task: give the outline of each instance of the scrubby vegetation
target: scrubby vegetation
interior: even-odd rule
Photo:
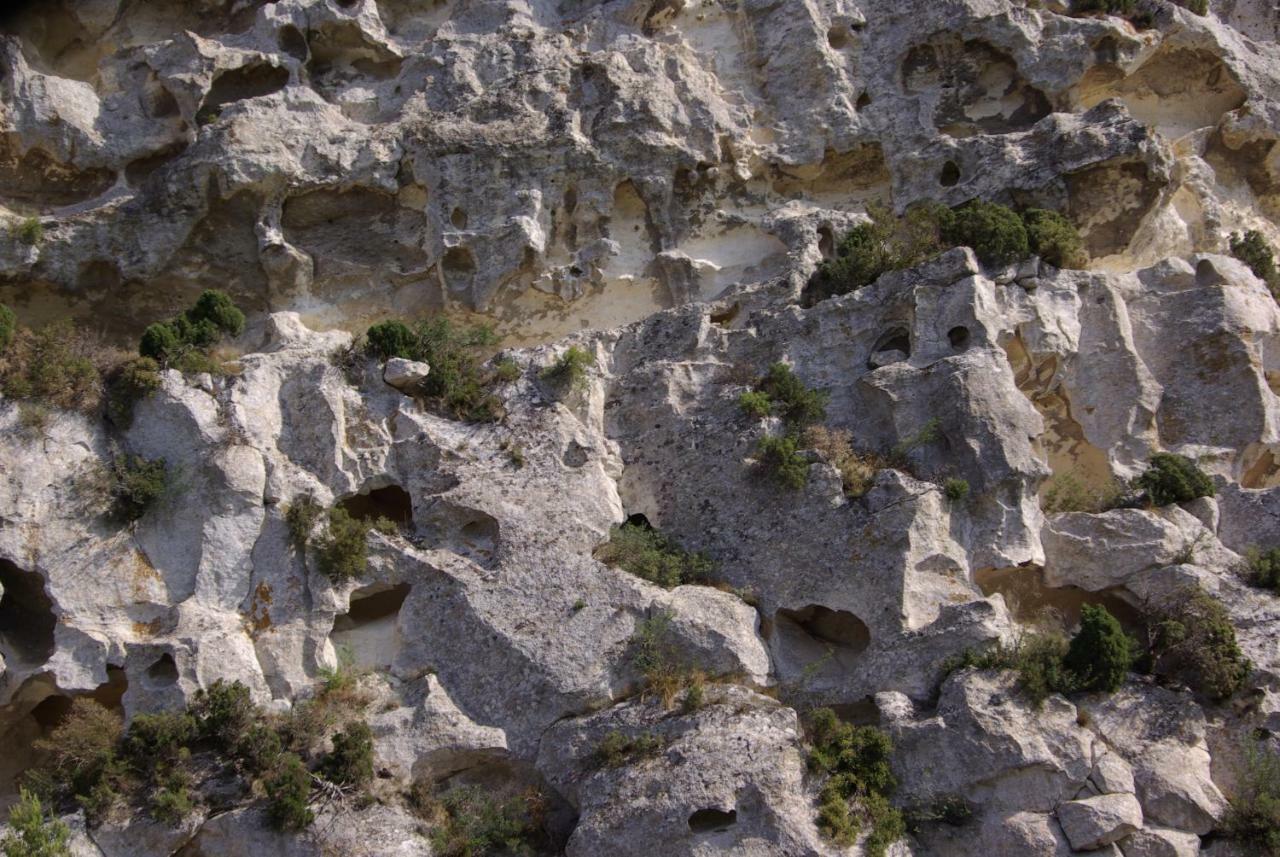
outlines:
[[[295,549],[300,551],[304,549],[321,517],[323,509],[311,494],[302,494],[295,497],[289,504],[285,513],[285,518],[290,540]]]
[[[1157,675],[1184,683],[1196,692],[1213,700],[1224,700],[1243,688],[1253,668],[1239,649],[1234,628],[1224,606],[1197,586],[1187,586],[1178,591],[1154,613],[1149,624],[1149,649],[1150,669]]]
[[[146,328],[140,340],[139,353],[163,366],[191,372],[218,371],[218,364],[209,356],[209,349],[220,341],[224,335],[234,337],[243,332],[246,317],[226,293],[219,290],[205,290],[198,298],[193,306],[181,314],[166,321],[153,323]]]
[[[16,315],[11,308],[4,304],[0,304],[0,356],[7,349],[13,340],[17,327]]]
[[[665,707],[671,707],[680,692],[705,681],[705,675],[689,662],[671,628],[672,613],[659,612],[640,622],[630,642],[630,666],[641,676],[643,693],[656,695]]]
[[[1113,478],[1102,486],[1091,485],[1071,472],[1052,476],[1041,499],[1042,510],[1049,514],[1072,512],[1083,512],[1098,513],[1128,505],[1131,501],[1131,492],[1121,483]]]
[[[195,694],[187,710],[136,714],[126,731],[120,716],[87,697],[76,698],[67,716],[48,738],[37,742],[38,765],[25,775],[31,787],[57,804],[82,806],[91,825],[96,825],[119,808],[142,805],[161,823],[178,824],[201,805],[200,782],[239,774],[246,788],[258,782],[267,798],[269,816],[280,829],[301,829],[314,818],[310,806],[313,782],[327,783],[347,794],[360,794],[373,777],[372,734],[358,713],[364,702],[350,685],[336,691],[324,687],[316,697],[298,703],[289,715],[271,715],[255,706],[244,684],[219,681]],[[327,754],[313,751],[333,731],[333,750]],[[316,773],[312,773],[304,759],[310,756]]]
[[[767,404],[767,411],[781,418],[789,431],[797,431],[824,420],[826,413],[825,408],[829,396],[826,392],[808,388],[803,383],[785,363],[777,362],[771,365],[766,373],[757,383],[753,392],[755,396],[750,405],[740,402],[745,411]]]
[[[792,490],[798,490],[807,484],[810,463],[801,451],[800,443],[795,435],[765,436],[759,440],[755,453],[759,469],[763,476],[780,486]]]
[[[384,321],[370,327],[366,335],[366,351],[382,360],[394,357],[428,363],[431,372],[421,385],[421,393],[432,407],[453,418],[474,422],[489,422],[502,418],[501,402],[489,390],[500,377],[501,368],[488,370],[480,361],[481,352],[498,341],[491,328],[484,325],[460,326],[446,318],[438,317],[423,320],[411,326],[397,320]]]
[[[132,423],[134,410],[137,404],[160,388],[162,382],[159,363],[148,357],[138,357],[116,367],[108,374],[106,387],[107,395],[107,415],[116,426],[127,429]]]
[[[374,528],[367,522],[352,516],[343,508],[335,506],[328,512],[328,526],[326,532],[314,541],[319,570],[335,582],[361,576],[367,570],[368,545],[367,540],[369,531]]]
[[[516,794],[505,794],[476,786],[465,785],[451,788],[434,797],[422,790],[415,801],[421,813],[432,826],[430,838],[433,854],[439,857],[496,857],[500,855],[528,855],[546,850],[547,838],[544,828],[545,798],[533,789]]]
[[[1085,605],[1082,610],[1081,627],[1070,641],[1055,633],[1043,632],[1028,634],[1009,646],[1001,645],[979,652],[969,650],[943,664],[945,675],[964,667],[1013,670],[1018,673],[1019,686],[1034,705],[1039,706],[1054,692],[1098,691],[1113,692],[1120,687],[1133,660],[1130,638],[1124,633],[1118,622],[1103,606]]]
[[[1225,819],[1224,830],[1229,837],[1249,847],[1252,854],[1280,857],[1280,757],[1260,744],[1246,748],[1244,769],[1240,776]]]
[[[1273,252],[1260,232],[1250,229],[1242,235],[1232,233],[1230,240],[1230,249],[1232,254],[1247,265],[1255,275],[1266,284],[1276,299],[1280,302],[1280,272],[1275,263]]]
[[[132,522],[141,518],[165,496],[170,486],[170,476],[165,460],[150,460],[138,455],[116,454],[109,469],[110,485],[109,489],[111,500],[113,517],[125,522]]]
[[[861,497],[871,488],[876,472],[888,466],[884,460],[875,454],[857,452],[853,449],[851,432],[840,429],[833,430],[823,426],[810,426],[804,434],[804,444],[815,451],[839,471],[846,497]]]
[[[852,228],[838,243],[833,256],[820,266],[806,286],[804,299],[807,306],[830,297],[842,295],[872,283],[884,273],[911,267],[953,246],[969,246],[984,264],[992,266],[1013,263],[1034,253],[1055,267],[1082,267],[1088,260],[1076,228],[1061,214],[1043,209],[1028,209],[1020,215],[1010,207],[982,200],[973,200],[952,210],[936,202],[913,205],[900,220],[886,207],[874,204],[867,207],[870,221]]]
[[[44,239],[44,226],[38,217],[27,217],[13,227],[12,233],[17,240],[26,246],[38,246]]]
[[[540,377],[557,385],[566,390],[579,390],[586,384],[587,370],[595,364],[594,355],[579,346],[570,346],[560,357],[541,372]]]
[[[812,746],[808,758],[809,770],[826,778],[820,790],[817,823],[822,832],[840,846],[852,846],[866,823],[871,829],[865,844],[865,853],[870,857],[883,857],[888,847],[906,833],[903,815],[888,802],[897,785],[891,769],[892,743],[887,733],[870,726],[857,727],[840,721],[830,708],[820,708],[810,716],[809,735]]]
[[[1216,490],[1209,476],[1202,471],[1195,462],[1183,456],[1169,453],[1156,453],[1151,458],[1147,470],[1136,479],[1135,485],[1146,492],[1147,499],[1154,505],[1159,506],[1190,501],[1205,496],[1213,496]]]
[[[663,587],[668,588],[690,583],[708,583],[715,571],[715,564],[704,553],[687,551],[671,538],[648,526],[628,522],[612,528],[610,541],[597,550],[596,557],[600,560]]]
[[[968,496],[970,489],[969,483],[963,478],[952,477],[945,480],[942,487],[944,496],[952,503],[958,503],[964,500]]]
[[[70,857],[70,830],[61,820],[47,816],[40,799],[31,791],[22,788],[19,801],[11,807],[8,820],[9,831],[0,843],[5,857]]]
[[[0,356],[0,386],[6,397],[21,400],[34,400],[54,407],[94,411],[100,402],[102,389],[101,375],[97,363],[104,358],[103,350],[93,337],[65,319],[45,326],[37,330],[18,328],[11,333],[11,340]]]
[[[615,729],[604,736],[593,753],[593,763],[600,767],[619,767],[661,754],[666,747],[666,743],[660,735],[648,732],[630,736]]]
[[[1255,547],[1249,550],[1246,557],[1247,569],[1247,578],[1251,584],[1260,588],[1268,589],[1280,595],[1280,547],[1274,547],[1267,550],[1261,550]]]

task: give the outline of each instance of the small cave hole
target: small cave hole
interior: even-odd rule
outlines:
[[[211,87],[202,104],[201,112],[216,110],[230,103],[270,95],[283,89],[288,83],[290,76],[288,69],[260,63],[222,72],[215,77]]]
[[[370,490],[342,500],[339,505],[353,517],[362,520],[372,522],[380,518],[391,519],[401,530],[410,529],[413,524],[413,507],[411,495],[399,485],[389,485],[384,487]]]
[[[459,207],[455,207],[452,212],[450,217],[450,221],[454,228],[459,230],[467,228],[468,222],[468,217],[465,211]]]
[[[398,625],[398,616],[411,589],[410,583],[403,583],[395,585],[379,584],[355,590],[351,595],[348,612],[335,617],[330,639],[335,648],[350,652],[354,665],[364,669],[386,669],[392,665],[402,643]]]
[[[868,361],[868,368],[873,369],[909,358],[911,354],[911,348],[909,332],[903,328],[894,328],[881,335],[872,349],[871,355]]]
[[[302,62],[306,62],[308,55],[308,46],[305,37],[300,30],[291,25],[285,25],[278,33],[278,44],[281,51]]]
[[[715,808],[705,808],[696,811],[689,816],[688,823],[690,830],[696,834],[705,834],[725,832],[737,822],[736,808],[726,811]]]
[[[1196,284],[1200,288],[1223,284],[1225,280],[1210,259],[1204,258],[1198,262],[1195,270]]]
[[[585,465],[589,459],[589,450],[580,444],[575,440],[571,440],[566,447],[562,456],[562,461],[567,467],[574,468],[579,468]]]
[[[4,588],[0,600],[0,649],[10,661],[11,669],[17,662],[35,665],[43,663],[55,652],[54,632],[56,624],[52,601],[45,592],[44,581],[38,573],[22,571],[11,561],[0,559],[0,587]]]
[[[439,547],[465,557],[486,568],[491,567],[500,545],[500,529],[497,519],[482,511],[446,501],[437,501],[420,526],[423,544]]]
[[[728,308],[710,314],[710,322],[721,327],[728,327],[736,319],[739,314],[741,307],[738,302],[734,302]]]
[[[942,167],[939,178],[940,185],[944,187],[952,187],[958,184],[961,177],[961,173],[957,164],[953,161],[948,160]]]
[[[964,350],[969,346],[970,340],[970,333],[967,327],[963,326],[957,326],[950,329],[947,334],[948,339],[952,347],[958,350]]]
[[[829,259],[833,258],[835,251],[835,242],[833,230],[830,225],[823,225],[818,228],[818,247],[821,254],[824,259]]]
[[[828,35],[828,40],[830,47],[836,50],[840,50],[848,46],[849,42],[849,36],[847,27],[839,25],[834,25],[829,28]]]
[[[469,288],[476,269],[476,265],[470,250],[464,247],[451,247],[446,252],[441,263],[442,270],[447,286],[453,291],[464,291]]]
[[[47,734],[61,724],[68,714],[72,705],[71,697],[60,694],[53,694],[45,698],[31,710],[31,716],[39,726],[43,734]]]
[[[154,686],[167,686],[175,684],[179,678],[179,671],[172,653],[165,653],[147,669],[147,677]]]
[[[654,530],[646,515],[639,513],[634,513],[626,516],[625,524],[634,527],[640,527],[646,530]]]
[[[860,111],[871,105],[871,98],[868,92],[863,92],[858,98],[855,105],[855,110]]]
[[[820,644],[828,645],[852,654],[863,652],[870,645],[870,633],[866,623],[848,611],[835,610],[819,605],[809,605],[798,610],[779,609],[776,618],[788,620]]]

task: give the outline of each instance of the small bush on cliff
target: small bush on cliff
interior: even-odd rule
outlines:
[[[621,767],[643,759],[655,757],[663,751],[666,745],[662,737],[658,734],[647,732],[629,736],[618,730],[612,730],[600,741],[592,755],[593,763],[600,767]]]
[[[1087,264],[1088,258],[1077,230],[1065,216],[1053,211],[1032,208],[1023,212],[1022,217],[1026,229],[1029,249],[1046,262],[1058,268],[1082,268]]]
[[[763,475],[777,484],[790,490],[797,490],[807,485],[810,461],[801,453],[797,438],[792,435],[779,437],[767,436],[760,439],[755,452],[758,468]]]
[[[48,325],[38,330],[23,328],[16,330],[8,347],[0,358],[0,386],[7,397],[22,400],[35,400],[55,407],[91,411],[97,408],[102,392],[101,375],[94,361],[100,350],[90,335],[66,319]]]
[[[2,354],[9,346],[13,340],[17,328],[16,313],[6,305],[0,303],[0,354]]]
[[[1274,547],[1265,551],[1253,547],[1246,554],[1247,572],[1247,578],[1252,585],[1280,593],[1280,547]]]
[[[481,351],[497,342],[492,329],[482,324],[463,328],[445,317],[422,320],[411,327],[398,320],[383,321],[370,327],[366,335],[366,347],[369,353],[383,360],[395,357],[424,362],[430,365],[430,373],[421,385],[422,393],[429,403],[453,418],[476,422],[494,421],[501,416],[501,404],[488,390],[498,379],[497,371],[487,369],[478,361]]]
[[[165,460],[150,460],[138,455],[119,454],[114,458],[109,471],[113,516],[124,522],[137,521],[165,495],[169,485],[169,477]]]
[[[1276,299],[1280,302],[1280,272],[1277,268],[1272,250],[1261,233],[1256,230],[1250,230],[1241,235],[1234,233],[1230,236],[1230,249],[1232,254],[1250,268],[1254,275],[1267,285]]]
[[[311,776],[301,758],[293,753],[284,753],[279,756],[275,767],[263,783],[268,799],[268,815],[276,829],[297,831],[307,827],[315,818],[308,805],[311,788]]]
[[[344,508],[335,506],[328,511],[328,531],[318,540],[316,546],[319,569],[335,582],[360,576],[366,572],[368,547],[367,539],[370,526],[366,521],[352,517]]]
[[[840,472],[844,493],[850,497],[861,497],[870,489],[876,473],[889,465],[876,454],[854,452],[851,434],[848,430],[830,429],[824,426],[811,426],[804,432],[803,443],[817,452]]]
[[[1213,496],[1216,490],[1209,476],[1202,471],[1195,462],[1183,456],[1169,453],[1156,453],[1151,458],[1146,471],[1137,478],[1135,485],[1145,491],[1148,499],[1155,507],[1190,501],[1205,496]]]
[[[615,566],[657,585],[670,588],[684,584],[708,582],[715,569],[714,563],[703,553],[686,551],[673,539],[648,526],[628,522],[612,528],[610,541],[597,550],[596,557],[604,563]]]
[[[980,200],[973,200],[943,215],[941,230],[943,240],[951,246],[969,246],[984,264],[993,266],[1009,264],[1027,257],[1030,253],[1027,230],[1022,220],[1016,212],[1005,206]]]
[[[901,813],[888,803],[897,785],[891,769],[892,743],[887,733],[870,726],[857,727],[840,721],[830,708],[821,708],[812,713],[809,729],[812,746],[808,758],[809,770],[826,778],[819,793],[818,827],[839,846],[852,846],[866,821],[872,828],[864,847],[868,857],[882,857],[890,845],[905,834],[905,823]]]
[[[126,429],[132,424],[134,410],[137,404],[160,388],[162,381],[159,364],[149,357],[138,357],[121,364],[108,375],[106,387],[107,395],[107,415],[116,426]]]
[[[1082,609],[1081,627],[1072,640],[1062,664],[1074,677],[1074,685],[1082,690],[1112,692],[1120,689],[1132,661],[1129,638],[1123,631],[1119,623],[1104,607],[1085,604]]]
[[[322,513],[323,509],[311,494],[302,494],[295,497],[288,505],[285,516],[291,544],[299,551],[304,549]]]
[[[958,503],[964,500],[968,495],[970,491],[970,486],[966,479],[952,477],[945,480],[942,487],[944,496],[952,503]]]
[[[373,777],[373,755],[372,732],[368,724],[362,721],[358,721],[351,723],[333,737],[333,749],[321,762],[321,774],[331,782],[361,787],[369,783]]]
[[[1236,792],[1232,797],[1224,825],[1225,834],[1233,840],[1251,847],[1250,853],[1280,857],[1280,758],[1260,743],[1245,749],[1245,767],[1238,780]]]
[[[6,857],[70,857],[71,852],[69,847],[70,831],[64,822],[47,814],[39,798],[32,792],[22,788],[19,801],[11,807],[8,820],[9,831],[0,844]]]
[[[180,315],[166,321],[153,323],[145,329],[139,344],[139,354],[163,365],[186,371],[209,371],[217,368],[209,358],[207,349],[216,344],[224,335],[237,336],[244,331],[245,316],[226,293],[219,290],[205,290],[197,299],[193,306]]]
[[[1243,688],[1252,670],[1252,665],[1239,649],[1234,628],[1225,607],[1197,586],[1187,586],[1177,592],[1149,618],[1149,630],[1151,669],[1155,674],[1182,682],[1198,693],[1213,700],[1224,700]]]
[[[834,249],[834,256],[821,264],[806,288],[807,301],[813,303],[831,297],[846,294],[874,282],[879,276],[895,267],[896,261],[892,246],[894,227],[891,212],[882,208],[869,208],[870,222],[855,226],[840,240]]]
[[[60,799],[75,798],[84,805],[91,821],[95,821],[115,798],[116,786],[123,769],[118,757],[118,750],[124,731],[122,718],[88,697],[78,697],[73,702],[67,715],[48,737],[35,742],[35,749],[42,754],[42,761],[37,771],[48,785],[53,796]]]
[[[13,234],[20,243],[29,246],[38,246],[44,239],[44,226],[38,217],[27,217],[13,228]]]
[[[556,384],[567,390],[581,389],[585,385],[588,369],[595,364],[595,358],[590,352],[578,346],[570,346],[559,358],[540,373],[540,377]]]
[[[1049,480],[1041,502],[1042,510],[1048,514],[1071,512],[1102,512],[1121,507],[1131,502],[1130,491],[1119,481],[1112,478],[1100,485],[1090,484],[1073,472],[1054,475]]]
[[[829,394],[824,391],[807,388],[786,363],[774,362],[756,385],[756,390],[769,398],[772,412],[782,418],[790,429],[797,430],[822,421],[826,415],[825,409]]]
[[[543,829],[545,798],[534,789],[518,794],[508,794],[468,785],[451,788],[437,797],[432,797],[422,788],[416,789],[414,801],[419,812],[432,826],[430,837],[432,853],[441,857],[484,857],[503,854],[526,855],[541,851],[546,844],[547,837]]]
[[[1098,11],[1123,16],[1132,13],[1136,8],[1137,4],[1136,0],[1075,0],[1073,11],[1078,12]]]

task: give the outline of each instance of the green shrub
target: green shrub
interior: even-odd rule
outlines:
[[[1010,646],[999,645],[979,652],[968,650],[943,662],[943,672],[945,676],[961,668],[1012,670],[1017,672],[1019,687],[1037,709],[1054,692],[1068,693],[1076,689],[1075,676],[1063,665],[1069,643],[1058,634],[1029,634]]]
[[[1129,502],[1128,492],[1123,484],[1113,478],[1101,486],[1090,485],[1073,473],[1063,473],[1050,478],[1042,499],[1042,509],[1048,514],[1071,512],[1085,512],[1098,513],[1121,507]]]
[[[931,823],[940,823],[955,827],[963,826],[973,819],[973,810],[964,797],[958,794],[945,794],[937,797],[927,804],[914,807],[905,814],[906,828],[911,833],[917,833],[923,825]]]
[[[837,244],[833,257],[825,261],[818,267],[806,288],[808,298],[811,303],[831,297],[843,295],[873,283],[879,276],[895,267],[895,259],[891,242],[894,228],[890,213],[885,209],[870,211],[872,221],[853,227]]]
[[[1032,208],[1022,213],[1030,251],[1048,263],[1058,268],[1082,268],[1088,263],[1088,257],[1084,250],[1083,243],[1074,225],[1064,216],[1054,211]]]
[[[398,320],[385,320],[369,327],[366,334],[367,347],[370,353],[384,361],[391,358],[417,359],[417,339],[409,326]]]
[[[370,327],[366,335],[367,347],[370,353],[382,359],[397,357],[429,363],[431,372],[421,385],[422,394],[430,404],[454,418],[475,422],[493,421],[501,416],[501,403],[488,390],[497,375],[483,369],[478,360],[479,351],[497,342],[492,329],[486,326],[461,327],[442,317],[421,321],[411,328],[398,320],[383,321]]]
[[[545,836],[542,829],[542,797],[535,792],[508,796],[475,786],[453,787],[435,799],[425,798],[420,800],[425,813],[433,824],[430,839],[433,855],[440,857],[485,857],[501,855],[528,855],[544,844]]]
[[[182,314],[166,321],[153,323],[144,330],[139,346],[141,356],[153,359],[160,364],[184,371],[214,371],[218,368],[205,350],[217,343],[223,335],[238,336],[244,329],[245,315],[236,307],[227,294],[219,290],[204,290],[194,305]]]
[[[970,489],[969,483],[965,480],[961,478],[949,478],[944,481],[943,488],[944,496],[953,503],[957,503],[963,500],[968,496]]]
[[[125,756],[136,769],[148,775],[154,774],[158,769],[171,767],[180,761],[184,751],[197,735],[196,719],[186,712],[169,711],[154,713],[139,713],[131,721],[123,746]]]
[[[1212,700],[1224,700],[1243,688],[1252,671],[1252,665],[1239,649],[1234,628],[1225,608],[1216,600],[1194,584],[1179,590],[1152,616],[1148,627],[1150,642],[1151,670],[1158,675],[1178,680]]]
[[[1273,252],[1260,232],[1250,229],[1243,236],[1233,233],[1230,237],[1230,249],[1232,254],[1247,265],[1258,279],[1262,280],[1269,288],[1276,299],[1280,301],[1280,272],[1275,264]]]
[[[94,346],[89,335],[67,320],[60,320],[35,331],[25,328],[16,331],[0,363],[0,383],[6,396],[15,399],[38,400],[56,407],[90,411],[97,408],[101,394],[101,378],[92,358]]]
[[[766,436],[760,439],[755,453],[759,468],[764,475],[783,487],[792,490],[797,490],[807,485],[810,462],[799,450],[798,442],[795,436],[789,435],[781,437]]]
[[[211,743],[226,755],[233,752],[259,715],[252,701],[249,688],[238,680],[230,683],[218,678],[210,687],[197,690],[188,708],[195,721],[196,731],[200,738]]]
[[[715,570],[715,564],[702,552],[691,553],[685,550],[675,541],[656,530],[640,524],[625,523],[612,528],[610,541],[597,550],[596,557],[600,560],[665,588],[672,588],[683,584],[708,582]]]
[[[1006,265],[1027,257],[1030,253],[1027,230],[1018,214],[1006,206],[980,200],[973,200],[944,215],[941,226],[943,240],[953,246],[969,246],[985,265]]]
[[[1252,585],[1280,593],[1280,548],[1272,548],[1266,551],[1262,551],[1256,548],[1252,548],[1247,552],[1248,578]]]
[[[829,394],[824,391],[807,388],[786,363],[776,362],[769,367],[768,373],[756,384],[756,390],[768,397],[772,411],[783,419],[786,424],[793,430],[822,422],[826,415],[825,409]]]
[[[509,383],[517,380],[521,375],[521,370],[519,365],[513,358],[505,357],[496,362],[494,366],[494,375],[497,380],[504,383]]]
[[[819,792],[818,827],[839,846],[852,846],[860,831],[864,814],[871,825],[871,832],[865,843],[865,853],[870,857],[883,857],[888,847],[905,833],[905,823],[901,813],[887,802],[898,785],[891,769],[892,743],[887,733],[870,726],[854,726],[840,721],[830,708],[820,708],[812,713],[810,725],[811,749],[808,756],[808,765],[811,771],[826,778]]]
[[[612,730],[602,739],[593,753],[593,763],[600,767],[619,767],[633,763],[642,759],[651,758],[664,751],[666,744],[660,735],[648,732],[630,736],[618,730]]]
[[[6,857],[70,857],[71,852],[69,847],[70,831],[66,824],[54,817],[48,817],[38,797],[24,788],[20,792],[20,800],[11,807],[8,820],[9,830],[0,844]]]
[[[14,229],[14,234],[18,241],[28,246],[37,246],[43,241],[44,233],[43,223],[36,217],[28,217],[20,222]]]
[[[1186,0],[1185,4],[1187,9],[1197,15],[1202,16],[1207,16],[1209,9],[1209,0]]]
[[[1074,683],[1080,690],[1114,692],[1122,685],[1132,661],[1129,639],[1118,622],[1104,607],[1085,604],[1082,609],[1081,628],[1073,638],[1062,663],[1074,677]]]
[[[348,785],[363,786],[373,779],[373,756],[372,733],[369,725],[361,720],[348,725],[344,730],[336,734],[333,739],[333,749],[323,760],[321,766],[322,774],[332,782]]]
[[[368,538],[369,524],[361,519],[353,518],[343,507],[335,506],[328,511],[328,531],[317,541],[316,550],[320,571],[335,582],[361,576],[367,569]]]
[[[136,404],[158,390],[162,383],[159,364],[149,357],[139,357],[123,363],[113,371],[107,381],[107,415],[120,428],[127,428],[132,424],[133,414]]]
[[[539,376],[569,389],[580,389],[586,382],[587,370],[595,364],[595,356],[579,346],[570,346],[557,360],[542,371]]]
[[[288,505],[285,516],[291,544],[299,551],[304,549],[322,513],[322,508],[311,494],[303,494],[295,497]]]
[[[67,715],[48,737],[35,742],[35,748],[45,755],[41,767],[57,795],[64,797],[88,794],[117,768],[117,750],[124,731],[121,717],[90,698],[78,696],[72,703]]]
[[[132,522],[139,519],[165,495],[169,482],[166,462],[162,460],[151,460],[135,455],[117,454],[113,460],[109,473],[113,516],[124,522]]]
[[[665,707],[671,707],[679,692],[700,680],[700,676],[685,659],[682,646],[671,629],[672,613],[662,611],[647,618],[638,624],[630,642],[629,662],[632,668],[641,675],[644,692],[657,695]]]
[[[167,770],[163,776],[159,778],[158,786],[151,796],[151,814],[158,821],[172,825],[177,825],[194,812],[195,806],[190,790],[193,783],[193,777],[187,768],[184,761]]]
[[[768,394],[755,390],[741,392],[738,401],[740,409],[749,416],[759,418],[767,417],[772,412],[772,402]]]
[[[13,310],[6,305],[0,303],[0,353],[4,352],[13,340],[17,327],[16,315]]]
[[[234,749],[234,753],[247,770],[254,774],[262,774],[272,769],[276,764],[283,749],[283,743],[279,732],[270,726],[262,723],[254,723],[240,737]]]
[[[1245,770],[1239,778],[1236,792],[1232,797],[1224,823],[1224,832],[1235,841],[1251,847],[1249,853],[1274,857],[1280,857],[1280,757],[1259,745],[1245,748]]]
[[[276,829],[297,831],[307,827],[315,818],[308,805],[311,788],[311,777],[300,757],[293,753],[282,753],[278,759],[274,769],[264,782],[264,788],[268,798],[268,815]]]
[[[1073,9],[1076,12],[1099,11],[1117,15],[1127,15],[1135,10],[1137,4],[1135,0],[1076,0]]]
[[[1157,453],[1152,456],[1146,471],[1137,478],[1134,485],[1146,491],[1148,499],[1155,507],[1190,501],[1201,497],[1214,495],[1215,489],[1210,477],[1201,470],[1195,462],[1183,456],[1169,453]]]

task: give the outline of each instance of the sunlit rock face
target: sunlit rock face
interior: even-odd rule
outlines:
[[[571,855],[851,855],[866,845],[838,845],[817,826],[822,774],[807,764],[806,715],[818,705],[891,735],[898,805],[915,819],[890,855],[1232,855],[1223,832],[1247,740],[1280,729],[1280,601],[1242,576],[1251,548],[1280,547],[1280,310],[1265,284],[1228,251],[1233,231],[1280,242],[1280,18],[1260,0],[1214,0],[1206,17],[1161,1],[1140,22],[1046,3],[810,0],[207,0],[183,3],[55,0],[11,5],[0,16],[0,296],[27,326],[69,316],[123,345],[209,288],[226,289],[249,316],[225,376],[167,371],[125,429],[94,414],[30,408],[0,397],[0,747],[0,810],[76,699],[88,696],[125,718],[183,707],[218,680],[242,682],[265,713],[301,712],[343,663],[353,669],[376,760],[372,804],[316,786],[317,823],[300,834],[274,831],[262,792],[202,779],[187,820],[166,826],[135,805],[103,821],[69,815],[77,855],[426,855],[441,817],[409,794],[467,784],[493,794],[541,794],[542,850]],[[1253,669],[1243,691],[1224,703],[1137,673],[1115,694],[1054,695],[1036,707],[1007,670],[950,669],[965,651],[1015,644],[1036,628],[1071,633],[1086,605],[1104,605],[1133,636],[1186,585],[1221,602]],[[802,300],[808,278],[871,206],[977,199],[1063,211],[1081,231],[1089,267],[1062,271],[1035,257],[997,269],[960,246],[838,298]],[[426,405],[419,392],[442,368],[400,358],[385,366],[352,346],[371,320],[438,313],[493,323],[506,362],[494,422],[464,423]],[[748,415],[738,400],[777,361],[826,397],[824,422],[870,465],[857,491],[833,454],[801,445],[805,486],[791,491],[761,476],[759,440],[785,432],[779,418]],[[596,558],[616,524],[640,520],[715,562],[715,585],[659,587]],[[1063,484],[1095,497],[1140,474],[1161,450],[1199,459],[1216,496],[1164,507],[1062,503]],[[369,524],[367,570],[334,582],[290,531],[288,510],[306,497]],[[176,491],[128,527],[110,517],[102,470],[121,451],[168,463]],[[697,704],[648,689],[637,647],[655,629],[708,679]],[[592,358],[581,385],[557,386],[545,372],[573,346]],[[612,736],[650,740],[645,753],[602,762]],[[968,814],[954,825],[929,813],[960,800]],[[34,217],[43,237],[19,238]]]

